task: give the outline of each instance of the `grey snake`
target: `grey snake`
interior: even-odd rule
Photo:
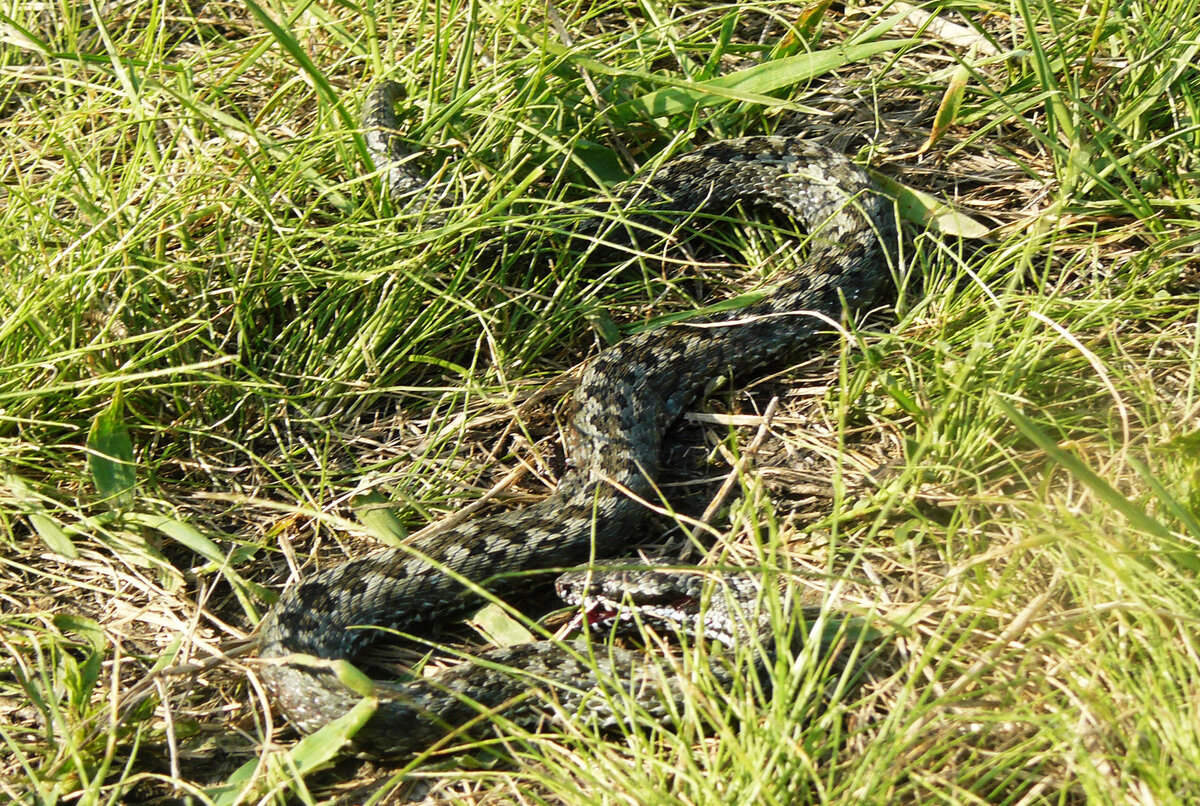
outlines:
[[[829,321],[885,303],[894,291],[888,259],[897,235],[893,212],[864,172],[841,155],[794,137],[755,136],[710,143],[664,163],[648,180],[627,182],[616,194],[617,206],[637,207],[639,214],[730,215],[738,205],[784,214],[812,234],[809,256],[798,269],[778,278],[760,301],[700,323],[676,324],[632,335],[588,360],[578,384],[567,439],[568,464],[553,493],[534,506],[479,518],[404,547],[378,551],[319,572],[289,589],[264,618],[260,628],[261,675],[277,707],[296,728],[308,734],[347,712],[360,698],[331,671],[329,661],[353,658],[385,628],[409,632],[424,631],[482,603],[462,580],[470,580],[502,598],[527,590],[531,570],[585,565],[596,558],[612,557],[633,540],[647,509],[638,499],[653,499],[664,433],[714,378],[731,371],[741,378],[788,358],[801,356],[829,338]],[[612,647],[589,654],[586,645],[540,641],[490,651],[435,675],[397,684],[375,683],[380,707],[353,740],[360,750],[375,755],[404,755],[422,750],[492,708],[517,725],[531,729],[553,715],[590,715],[604,724],[621,720],[597,687],[621,685],[654,714],[681,695],[635,651]],[[396,135],[399,86],[388,81],[371,89],[362,114],[369,152],[394,197],[408,206],[429,205],[436,189],[414,170]],[[587,576],[559,583],[593,606],[611,579]],[[761,587],[761,581],[747,571],[715,581],[741,597]],[[709,574],[676,574],[694,598]],[[708,610],[721,611],[716,593]]]

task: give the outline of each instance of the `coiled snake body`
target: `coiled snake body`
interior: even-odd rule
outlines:
[[[731,370],[742,376],[811,348],[845,311],[863,310],[882,302],[892,293],[887,253],[897,236],[892,215],[864,173],[839,154],[794,138],[765,136],[710,143],[663,165],[647,182],[626,185],[617,199],[645,210],[724,215],[739,205],[780,211],[814,234],[809,260],[784,278],[760,301],[704,325],[676,325],[636,334],[592,357],[582,375],[569,428],[569,463],[553,494],[533,507],[482,518],[428,537],[406,549],[383,550],[318,573],[286,592],[260,625],[261,674],[278,707],[299,730],[309,733],[348,711],[360,699],[331,672],[327,660],[353,658],[383,626],[413,633],[454,616],[481,601],[460,582],[468,578],[502,597],[530,584],[526,571],[582,564],[617,552],[632,539],[646,508],[635,499],[652,497],[663,434],[711,379]],[[491,651],[438,675],[392,686],[379,683],[380,707],[354,740],[367,753],[393,755],[417,751],[479,715],[481,708],[502,708],[506,719],[532,728],[548,713],[592,712],[602,720],[616,720],[593,690],[601,680],[619,681],[653,712],[677,692],[663,691],[629,650],[607,649],[586,665],[578,652],[547,640]],[[410,168],[393,135],[398,86],[387,82],[372,90],[363,112],[370,150],[395,195],[421,203],[433,190]],[[541,693],[529,695],[532,679]]]

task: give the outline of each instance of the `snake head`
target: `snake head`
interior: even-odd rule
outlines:
[[[582,607],[582,622],[594,633],[636,633],[640,626],[686,635],[698,640],[711,640],[731,646],[748,633],[760,634],[764,618],[758,605],[762,589],[761,578],[751,573],[721,574],[700,569],[667,570],[627,568],[595,568],[562,574],[555,583],[558,594],[566,603]]]

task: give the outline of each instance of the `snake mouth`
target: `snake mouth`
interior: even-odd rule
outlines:
[[[651,603],[618,602],[598,597],[591,597],[583,604],[583,620],[588,630],[594,633],[608,633],[614,631],[628,631],[637,622],[659,625],[666,625],[677,629],[699,605],[693,597],[683,596],[666,600],[655,601]]]

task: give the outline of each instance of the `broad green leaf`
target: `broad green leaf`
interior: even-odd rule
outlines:
[[[41,512],[31,512],[28,517],[33,528],[52,551],[66,558],[74,559],[78,558],[78,552],[69,536],[53,518]]]
[[[378,705],[378,699],[367,697],[357,703],[351,710],[300,741],[287,753],[284,765],[291,775],[303,777],[335,760],[342,752],[350,740],[367,722],[374,713]],[[238,804],[255,802],[254,798],[249,798],[254,784],[254,777],[261,764],[258,758],[244,764],[231,774],[226,783],[205,790],[214,806],[234,806]]]
[[[8,475],[2,478],[3,485],[9,488],[16,499],[27,511],[30,524],[50,549],[61,556],[75,560],[78,556],[78,552],[71,538],[57,520],[48,514],[43,503],[47,498],[33,491],[24,480],[14,475]]]
[[[872,179],[881,190],[896,201],[901,217],[905,220],[920,224],[942,234],[965,238],[980,238],[985,236],[992,230],[988,226],[968,216],[957,211],[947,203],[927,194],[904,185],[888,177],[872,172]]]
[[[805,41],[811,41],[833,0],[820,0],[810,5],[797,16],[795,28],[800,38]]]
[[[535,641],[535,636],[506,610],[496,603],[491,603],[477,611],[467,623],[482,634],[488,641],[497,646],[508,647]]]
[[[375,489],[353,497],[351,505],[359,521],[380,541],[390,546],[399,546],[408,534],[407,529],[395,514],[392,502]]]
[[[133,504],[136,478],[131,438],[123,420],[123,403],[119,390],[108,408],[99,414],[92,423],[87,442],[89,468],[93,482],[102,499],[112,507],[126,508]]]
[[[971,74],[969,69],[964,65],[959,65],[953,73],[944,93],[929,134],[924,144],[919,148],[917,153],[923,153],[939,141],[944,134],[956,123],[966,87]]]
[[[103,651],[107,643],[102,626],[95,620],[84,616],[67,613],[59,613],[54,615],[53,622],[58,629],[64,632],[74,632],[80,636],[97,652]]]

